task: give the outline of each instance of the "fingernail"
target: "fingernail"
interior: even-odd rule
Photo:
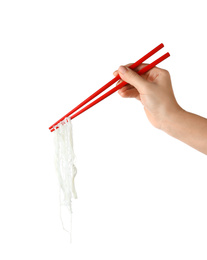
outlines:
[[[120,66],[119,69],[118,69],[121,74],[125,74],[127,70],[126,67],[122,66]]]
[[[122,81],[120,80],[118,80],[116,84],[117,85]]]

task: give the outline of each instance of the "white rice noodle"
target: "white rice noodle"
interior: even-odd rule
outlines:
[[[62,225],[65,230],[71,233],[72,227],[72,198],[77,198],[77,194],[75,188],[74,181],[75,175],[76,177],[77,170],[74,163],[75,157],[73,147],[73,143],[72,126],[71,121],[69,117],[67,117],[60,123],[55,127],[56,129],[54,132],[55,154],[55,163],[56,171],[58,176],[60,191],[60,215],[61,213],[61,206],[65,206],[68,209],[70,217],[70,231],[66,230],[64,227],[63,221],[61,216]]]

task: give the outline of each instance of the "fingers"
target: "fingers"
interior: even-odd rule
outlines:
[[[134,69],[132,69],[136,72],[140,71],[141,69],[148,65],[147,63],[143,63],[141,64],[137,67]],[[148,79],[152,78],[150,76],[152,73],[152,71],[149,71],[144,74],[140,76],[143,77],[143,78],[148,80]],[[119,74],[118,71],[119,70],[117,70],[113,72],[113,74],[115,77]],[[134,63],[128,63],[130,64],[128,64],[124,66],[129,67]]]
[[[117,70],[113,72],[113,75],[116,77],[118,74],[118,70]],[[128,63],[130,64],[126,64],[125,66],[129,67],[134,63]]]
[[[127,84],[118,91],[119,95],[124,98],[135,98],[139,100],[140,100],[140,93],[138,91],[133,85]],[[140,70],[148,64],[142,64],[140,65],[136,68],[135,67],[134,71],[138,71]],[[116,78],[117,75],[119,75],[119,70],[115,70],[113,74]],[[133,64],[131,63],[128,64],[124,66],[128,68]],[[121,78],[117,83],[116,85],[120,84],[123,80]]]
[[[128,85],[127,87],[127,85],[125,86],[118,91],[119,95],[124,98],[138,98],[136,99],[140,100],[140,95],[136,88],[135,88],[132,86]]]
[[[134,88],[134,87],[128,84],[126,84],[122,89],[117,92],[123,97],[125,96],[122,95],[126,89],[125,90],[125,86],[127,89],[129,87]],[[118,71],[119,70],[117,70],[113,72],[113,74],[115,77],[119,74]],[[116,86],[120,84],[120,83],[124,81],[121,79],[119,79],[116,84]],[[125,66],[130,66],[132,63],[128,64]]]
[[[136,93],[137,90],[139,94],[145,94],[143,93],[147,91],[148,84],[149,86],[148,82],[154,82],[157,77],[159,73],[159,69],[158,68],[154,68],[140,76],[137,72],[144,68],[144,67],[148,65],[149,64],[143,63],[141,64],[133,70],[129,68],[132,64],[133,63],[130,63],[124,66],[120,66],[118,70],[114,71],[113,75],[115,76],[120,75],[121,79],[118,81],[116,85],[120,84],[123,80],[129,84],[126,85],[127,89],[127,93],[123,94],[126,91],[121,91],[123,90],[122,88],[119,92],[120,96],[121,94],[131,97],[132,96],[137,95],[137,91]],[[129,87],[131,86],[133,88],[134,86],[136,90],[129,92]]]
[[[118,74],[118,70],[117,70],[113,72],[113,75],[116,77]]]
[[[120,74],[121,79],[125,81],[136,88],[137,89],[139,93],[144,93],[147,87],[147,81],[139,75],[137,73],[126,66],[120,66],[118,70],[119,76]]]
[[[117,81],[116,86],[122,82],[124,81],[121,79]]]

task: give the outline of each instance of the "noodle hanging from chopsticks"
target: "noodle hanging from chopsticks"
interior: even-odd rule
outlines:
[[[71,121],[69,117],[67,117],[60,123],[56,126],[56,130],[54,132],[55,154],[55,166],[58,177],[59,182],[60,194],[60,215],[61,213],[61,207],[64,206],[68,209],[70,216],[70,231],[66,230],[62,218],[62,214],[61,217],[62,225],[65,230],[71,233],[72,227],[72,198],[77,199],[77,194],[75,188],[74,181],[77,171],[74,161],[75,161],[75,157],[73,147],[73,141],[72,126]]]

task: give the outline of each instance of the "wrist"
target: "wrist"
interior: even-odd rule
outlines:
[[[168,113],[163,121],[161,126],[161,130],[170,135],[174,137],[178,137],[176,136],[179,135],[179,125],[182,124],[183,121],[188,113],[188,112],[183,109],[180,106],[175,109],[175,110]]]
[[[201,152],[207,155],[207,119],[195,114],[186,111],[182,109],[178,109],[177,112],[170,114],[162,125],[162,130],[173,137],[183,142]]]

